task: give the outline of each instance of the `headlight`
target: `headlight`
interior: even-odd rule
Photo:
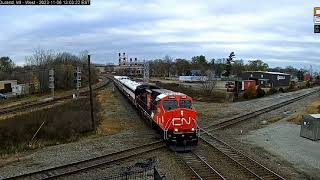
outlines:
[[[195,131],[195,128],[193,128],[190,130]]]
[[[176,128],[173,130],[176,132],[178,132],[178,129]]]

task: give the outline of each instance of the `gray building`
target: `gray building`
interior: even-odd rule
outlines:
[[[260,85],[268,87],[288,87],[291,80],[291,75],[289,74],[277,72],[273,72],[255,71],[248,71],[243,73],[242,72],[241,76],[243,80],[255,80],[258,86],[259,85]]]
[[[300,136],[303,137],[310,139],[315,141],[320,140],[320,114],[309,114],[304,116],[303,122],[301,126]]]

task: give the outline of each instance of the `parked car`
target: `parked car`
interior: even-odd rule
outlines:
[[[7,99],[7,96],[1,93],[0,94],[0,99]]]

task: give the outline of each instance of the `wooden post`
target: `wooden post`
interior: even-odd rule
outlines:
[[[93,131],[95,128],[94,116],[93,111],[93,99],[92,94],[91,79],[91,68],[90,55],[88,55],[88,66],[89,70],[88,68],[89,79],[89,83],[90,97],[90,105],[91,119],[92,123],[91,123]]]

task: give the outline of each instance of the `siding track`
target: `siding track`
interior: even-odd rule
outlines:
[[[233,117],[222,122],[207,126],[205,129],[206,129],[209,131],[215,131],[223,129],[228,128],[234,125],[252,118],[256,117],[260,115],[285,106],[300,100],[306,97],[310,96],[314,94],[319,93],[319,91],[318,89],[313,91],[299,96],[288,100],[283,102],[278,103],[252,112],[239,116]]]
[[[113,153],[82,161],[61,166],[43,170],[36,172],[31,173],[17,176],[13,177],[7,178],[7,180],[12,179],[51,179],[69,175],[76,173],[84,172],[91,169],[103,166],[104,165],[120,161],[125,160],[129,158],[144,154],[145,153],[158,150],[167,146],[161,141],[157,141],[155,142],[146,144],[132,148],[122,151]]]
[[[0,111],[0,116],[12,113],[21,112],[29,110],[55,104],[56,103],[59,101],[68,99],[72,99],[72,94],[68,94],[70,95],[66,95],[59,97],[58,97],[52,100],[44,101],[41,102],[37,101],[28,102],[20,105],[10,106],[12,107],[2,108]],[[111,80],[106,80],[106,81],[98,85],[94,88],[94,90],[98,90],[103,88],[107,86],[111,83]],[[84,96],[89,94],[89,90],[82,90],[80,93],[80,95]]]
[[[253,159],[243,154],[243,153],[229,145],[223,141],[217,138],[203,129],[201,129],[201,133],[200,138],[212,147],[221,152],[225,157],[220,157],[223,158],[228,158],[233,161],[244,169],[256,179],[278,180],[284,180],[284,178],[274,172],[256,161]]]
[[[224,180],[225,178],[217,171],[210,165],[206,162],[204,157],[193,152],[189,152],[191,153],[183,153],[179,154],[180,157],[183,161],[184,162],[188,169],[193,175],[191,178],[192,179],[201,179],[206,180],[204,179],[217,180]]]

